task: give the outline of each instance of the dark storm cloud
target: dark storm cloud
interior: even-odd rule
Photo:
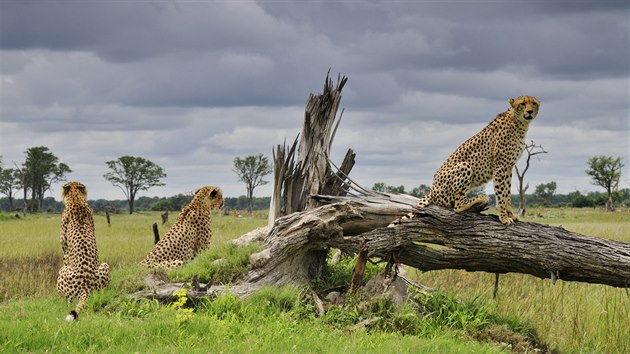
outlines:
[[[348,103],[352,106],[386,106],[394,104],[402,92],[413,90],[452,92],[469,83],[455,80],[447,87],[439,80],[434,83],[413,80],[425,71],[480,72],[491,74],[498,70],[512,71],[522,76],[578,80],[600,77],[627,76],[629,71],[628,10],[614,2],[566,5],[571,11],[559,11],[556,2],[450,2],[302,2],[289,4],[284,2],[114,2],[46,2],[13,1],[2,2],[1,47],[10,50],[37,48],[55,51],[87,51],[95,54],[94,63],[109,79],[99,78],[70,87],[86,87],[102,100],[135,106],[183,106],[295,105],[303,103],[304,95],[328,68],[345,73],[358,83],[349,92]],[[33,95],[44,102],[82,99],[86,92],[69,92],[61,98],[54,96],[63,92],[63,85],[78,67],[69,64],[60,89]],[[83,80],[93,78],[89,72],[78,71]],[[11,73],[10,63],[2,69]]]
[[[249,47],[272,40],[281,40],[287,29],[250,2],[208,2],[188,3],[172,2],[46,1],[2,1],[1,14],[2,49],[37,49],[93,51],[105,59],[115,61],[134,61],[176,52],[194,52]]]
[[[444,1],[437,2],[317,2],[302,6],[287,6],[283,3],[263,3],[264,7],[274,15],[305,30],[316,30],[327,35],[343,50],[362,58],[357,63],[370,70],[417,69],[448,69],[489,71],[514,67],[519,65],[528,67],[538,74],[560,76],[578,75],[582,78],[598,75],[628,75],[628,4],[621,2],[561,2],[567,11],[559,11],[558,2],[548,1],[476,2]],[[392,44],[381,43],[382,37]]]

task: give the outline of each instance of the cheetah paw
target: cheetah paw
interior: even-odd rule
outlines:
[[[501,215],[499,218],[501,223],[505,225],[509,225],[514,223],[515,220],[516,222],[516,218],[510,217],[506,215]]]

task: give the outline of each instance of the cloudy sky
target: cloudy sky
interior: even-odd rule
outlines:
[[[294,138],[301,128],[307,94],[320,92],[327,70],[350,77],[341,98],[345,113],[333,147],[333,160],[338,163],[349,146],[357,152],[354,180],[368,187],[379,181],[409,188],[430,183],[435,170],[454,149],[508,107],[507,100],[526,93],[542,100],[540,113],[527,135],[550,152],[534,159],[526,177],[531,186],[556,180],[559,192],[597,190],[584,172],[588,158],[595,155],[622,156],[624,164],[622,187],[630,187],[629,131],[630,111],[630,6],[628,1],[373,1],[33,1],[0,0],[0,48],[1,70],[0,151],[6,167],[23,163],[26,148],[45,145],[74,171],[67,178],[87,183],[91,198],[125,198],[120,191],[103,179],[107,161],[126,155],[143,156],[163,167],[168,175],[165,187],[153,188],[142,195],[163,196],[189,192],[203,185],[220,185],[227,196],[243,195],[246,189],[232,171],[233,158],[262,153],[271,156],[272,146]],[[270,195],[269,185],[257,189],[256,196]],[[58,197],[60,186],[53,186],[52,196]]]

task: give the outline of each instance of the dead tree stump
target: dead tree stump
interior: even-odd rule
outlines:
[[[157,244],[159,242],[160,238],[159,234],[158,227],[157,223],[153,223],[152,228],[154,236],[154,244]]]

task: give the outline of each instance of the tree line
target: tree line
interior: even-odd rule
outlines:
[[[44,206],[45,193],[50,190],[53,184],[66,180],[66,175],[73,171],[45,146],[28,148],[25,152],[25,161],[20,165],[13,163],[15,168],[5,168],[0,155],[0,193],[6,195],[10,209],[13,209],[14,198],[20,189],[23,193],[22,204],[23,211],[35,212],[43,210]],[[166,175],[161,167],[152,162],[141,157],[123,156],[115,160],[105,162],[110,171],[102,176],[116,187],[121,189],[127,198],[129,213],[133,213],[136,193],[142,190],[147,190],[152,187],[164,185],[161,181]]]
[[[135,212],[154,211],[179,211],[192,200],[192,194],[178,194],[178,195],[167,197],[157,197],[139,196],[135,202]],[[128,201],[123,199],[115,200],[98,199],[94,200],[88,200],[88,203],[96,213],[107,211],[111,213],[128,213]],[[237,197],[225,197],[223,210],[233,210],[244,211],[248,210],[249,205],[249,201],[245,195]],[[49,196],[43,199],[41,206],[40,211],[52,213],[59,213],[63,211],[64,207],[63,203],[53,197]],[[13,200],[11,205],[7,196],[0,198],[0,211],[9,212],[17,210],[23,210],[24,201],[20,198]],[[270,201],[270,197],[253,197],[252,204],[252,210],[268,210]]]
[[[0,210],[15,210],[18,206],[23,212],[52,211],[61,211],[64,205],[51,197],[46,198],[45,193],[51,190],[53,184],[65,181],[67,174],[73,171],[45,146],[28,148],[25,152],[25,161],[21,164],[13,163],[14,167],[6,168],[0,155],[0,193],[7,197],[0,199]],[[138,208],[142,210],[179,210],[192,199],[192,192],[189,196],[181,194],[166,198],[137,197],[138,191],[145,191],[156,186],[164,186],[162,179],[167,176],[162,167],[142,157],[130,156],[123,156],[105,163],[109,171],[102,176],[125,194],[126,201],[109,201],[103,200],[91,201],[95,210],[106,208],[116,211],[125,209],[131,214]],[[243,158],[237,157],[234,161],[234,170],[239,180],[245,182],[247,195],[234,198],[224,197],[225,208],[249,211],[268,208],[268,198],[254,198],[253,193],[255,188],[268,182],[262,178],[272,171],[267,157],[260,154]],[[15,198],[21,190],[24,194],[20,200]],[[124,202],[126,206],[120,205]]]
[[[526,198],[531,205],[589,207],[604,205],[607,210],[613,210],[615,202],[630,206],[630,193],[628,189],[618,189],[622,168],[621,157],[603,156],[593,156],[587,162],[586,174],[591,177],[592,184],[602,187],[606,193],[592,192],[584,193],[577,191],[564,195],[556,194],[557,184],[553,181],[536,186],[533,194],[524,194],[530,185],[523,185],[524,176],[529,167],[531,156],[548,152],[532,142],[525,147],[524,159],[527,165],[521,169],[515,166],[519,192],[512,204],[519,205],[520,213],[524,213]],[[18,204],[23,211],[58,211],[64,207],[53,198],[44,198],[45,193],[50,190],[53,184],[65,181],[66,175],[72,171],[68,165],[62,162],[45,146],[28,148],[25,152],[25,161],[20,165],[13,163],[15,168],[5,168],[0,155],[0,193],[7,197],[0,199],[0,209],[5,210],[14,210]],[[179,210],[192,199],[192,195],[179,195],[166,198],[137,197],[138,191],[145,191],[156,186],[164,186],[162,179],[167,176],[163,168],[145,158],[132,156],[123,156],[117,159],[105,162],[109,171],[102,176],[121,190],[126,198],[126,208],[121,207],[120,201],[93,201],[96,211],[108,203],[114,211],[125,209],[131,214],[138,208],[142,210]],[[247,195],[234,198],[225,198],[225,208],[250,211],[268,208],[268,198],[257,198],[253,196],[255,188],[269,182],[262,179],[272,171],[268,158],[262,154],[235,158],[233,171],[237,174],[238,180],[245,183]],[[374,191],[409,194],[420,198],[430,190],[430,186],[423,184],[408,191],[402,186],[392,186],[379,181],[371,187]],[[22,191],[21,203],[16,203],[15,195]],[[472,192],[477,193],[484,189],[481,188]]]
[[[590,191],[588,192],[575,191],[565,194],[559,194],[556,192],[557,186],[556,182],[552,181],[547,183],[542,183],[536,186],[533,193],[523,195],[528,202],[528,205],[535,207],[574,207],[578,208],[593,207],[599,207],[606,208],[609,202],[609,197],[607,192]],[[419,198],[425,195],[428,191],[430,187],[427,185],[422,185],[407,191],[403,185],[397,186],[388,185],[382,182],[378,182],[373,185],[372,190],[380,192],[384,192],[398,194],[408,194]],[[626,188],[616,190],[611,194],[615,205],[626,207],[630,207],[630,188]],[[512,194],[512,205],[519,205],[521,195],[517,194]],[[496,202],[494,193],[489,195],[492,205]],[[480,191],[476,190],[473,194]]]

